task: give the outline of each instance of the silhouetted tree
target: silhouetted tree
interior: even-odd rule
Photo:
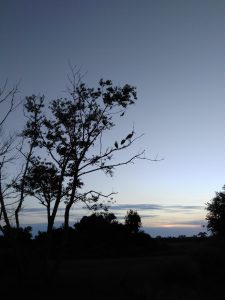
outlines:
[[[77,231],[82,232],[87,232],[91,233],[95,232],[98,234],[99,231],[106,230],[104,229],[108,226],[106,225],[116,224],[117,222],[116,216],[112,213],[94,213],[89,216],[85,216],[81,218],[80,222],[76,223],[74,226]]]
[[[29,226],[22,228],[23,227],[18,228],[14,227],[8,228],[7,226],[5,229],[5,233],[6,237],[8,235],[11,237],[9,238],[14,238],[15,241],[21,243],[26,243],[30,241],[32,237],[31,230],[32,232],[32,227],[30,226]]]
[[[10,89],[7,86],[7,80],[1,89],[0,87],[0,229],[4,236],[4,241],[8,248],[8,252],[10,252],[14,267],[15,267],[14,271],[18,271],[19,277],[23,271],[22,253],[20,246],[30,241],[31,237],[31,227],[21,228],[19,226],[19,215],[21,204],[17,192],[13,189],[12,178],[14,182],[20,176],[24,166],[20,165],[21,169],[18,174],[13,177],[16,171],[10,172],[12,164],[14,164],[18,159],[19,149],[21,145],[18,141],[18,137],[16,133],[11,134],[8,129],[7,131],[8,118],[13,111],[18,107],[21,102],[19,101],[17,96],[18,86],[16,85]],[[19,193],[24,199],[23,194]],[[13,226],[16,222],[16,227]]]
[[[223,186],[223,191],[221,192],[216,192],[216,196],[209,202],[205,205],[207,205],[206,209],[208,212],[206,218],[208,222],[207,227],[207,229],[211,231],[213,235],[216,235],[225,236],[225,186]]]
[[[22,141],[21,146],[17,149],[22,156],[21,161],[21,169],[19,173],[12,181],[11,185],[17,193],[15,197],[17,199],[17,203],[16,208],[14,214],[15,218],[16,228],[19,229],[20,227],[19,215],[21,211],[24,200],[27,195],[34,195],[27,186],[28,186],[27,178],[30,167],[35,165],[36,161],[35,157],[33,155],[34,150],[37,145],[37,140],[38,136],[37,134],[38,130],[37,126],[38,126],[41,110],[43,106],[41,101],[35,105],[35,109],[34,109],[32,101],[27,101],[24,106],[25,110],[33,110],[33,114],[28,116],[24,115],[28,120],[26,126],[26,128],[21,135],[22,137]],[[31,132],[30,137],[27,137],[27,145],[23,148],[24,140],[24,136],[27,132]],[[40,168],[39,175],[44,174],[41,176],[45,177],[45,173]],[[54,180],[53,176],[51,180]],[[35,180],[35,175],[33,179]],[[44,183],[47,185],[47,182]]]
[[[129,210],[127,214],[127,223],[123,224],[118,222],[114,214],[110,213],[95,213],[89,216],[84,216],[79,222],[74,225],[76,239],[79,241],[73,251],[76,252],[79,247],[83,256],[94,257],[92,256],[105,257],[109,256],[113,257],[118,256],[123,256],[144,255],[149,254],[153,249],[154,251],[156,245],[151,237],[144,232],[139,230],[141,223],[140,217],[136,211]]]
[[[127,84],[122,87],[114,86],[111,80],[100,80],[98,87],[96,89],[87,87],[83,82],[80,75],[72,70],[72,76],[70,79],[69,97],[51,101],[49,105],[49,111],[45,108],[44,97],[39,97],[35,96],[27,97],[26,109],[30,119],[36,122],[28,121],[25,129],[23,133],[24,138],[35,140],[36,155],[32,156],[32,163],[26,176],[26,191],[32,195],[39,199],[40,203],[46,207],[48,220],[48,234],[51,234],[59,206],[62,202],[65,204],[64,217],[64,228],[66,231],[69,226],[69,216],[71,208],[74,204],[81,201],[86,204],[89,208],[96,208],[101,197],[108,197],[112,194],[104,195],[96,191],[92,190],[85,192],[81,189],[84,185],[83,178],[86,175],[95,172],[102,171],[106,174],[112,176],[114,169],[119,166],[127,164],[138,158],[145,159],[143,155],[145,151],[140,152],[124,161],[112,160],[115,154],[130,147],[138,137],[134,137],[134,130],[124,138],[121,143],[115,142],[110,146],[104,147],[103,141],[105,133],[115,125],[114,120],[116,116],[122,117],[130,105],[134,104],[137,98],[135,88]],[[35,113],[37,116],[35,120]]]
[[[131,209],[130,209],[125,217],[125,224],[130,231],[130,232],[135,233],[137,233],[142,225],[141,222],[141,218],[137,212]]]
[[[6,228],[9,233],[8,228],[12,227],[11,223],[15,223],[17,229],[21,231],[20,227],[19,216],[26,194],[25,187],[26,183],[25,179],[32,156],[35,140],[35,134],[30,140],[25,152],[22,151],[23,140],[19,141],[17,133],[13,134],[7,133],[7,137],[3,136],[4,128],[3,128],[9,116],[22,102],[15,98],[18,91],[18,86],[16,85],[10,89],[7,89],[7,80],[0,90],[0,134],[1,138],[0,145],[0,220],[4,221],[1,228]],[[8,172],[4,172],[7,168],[9,164],[19,160],[20,158],[20,168],[17,174],[8,174]],[[36,111],[32,117],[37,118],[37,114]],[[30,119],[29,122],[35,122],[34,120]],[[15,234],[16,231],[13,229]]]
[[[4,233],[5,230],[11,228],[11,211],[13,203],[11,195],[9,191],[10,187],[8,185],[9,181],[5,179],[9,178],[4,171],[6,170],[9,163],[12,162],[13,157],[12,153],[13,147],[14,149],[15,136],[10,134],[4,135],[4,126],[10,113],[15,109],[17,105],[16,96],[18,89],[17,85],[8,90],[7,84],[7,80],[3,85],[0,89],[0,230]]]

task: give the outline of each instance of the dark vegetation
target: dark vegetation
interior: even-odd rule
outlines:
[[[0,237],[0,296],[8,297],[15,293],[17,297],[60,298],[70,297],[80,299],[151,299],[155,300],[166,299],[218,299],[224,296],[225,259],[225,192],[216,193],[216,197],[207,204],[208,229],[213,233],[208,238],[203,231],[197,236],[172,238],[152,237],[141,230],[141,219],[137,211],[128,211],[123,224],[119,222],[114,215],[108,211],[114,193],[104,194],[100,191],[90,190],[85,185],[84,177],[91,173],[100,171],[111,177],[117,167],[129,164],[137,159],[147,160],[143,150],[123,161],[120,160],[120,151],[126,151],[139,138],[133,129],[124,136],[118,137],[109,146],[103,143],[105,134],[115,126],[119,119],[125,116],[128,108],[137,101],[136,88],[127,84],[121,87],[116,86],[109,80],[101,80],[96,88],[89,88],[83,83],[81,75],[71,67],[72,75],[69,79],[68,97],[54,100],[46,103],[44,96],[29,95],[23,104],[25,123],[24,129],[14,135],[4,134],[4,127],[9,117],[20,103],[16,99],[18,87],[7,90],[7,81],[0,90],[0,108],[5,110],[0,116],[0,229],[2,233]],[[36,201],[46,209],[47,231],[38,233],[36,237],[32,238],[32,227],[21,228],[21,213],[27,201]],[[93,212],[90,216],[85,216],[71,228],[69,224],[71,207],[81,202]],[[61,229],[54,227],[59,207],[63,213],[64,219]],[[8,166],[16,161],[21,166],[17,174],[7,174]]]
[[[17,295],[29,295],[35,291],[35,296],[41,297],[43,293],[47,296],[64,297],[76,293],[73,298],[93,299],[217,299],[224,293],[223,284],[225,273],[225,241],[222,237],[212,236],[208,237],[201,233],[197,236],[188,237],[184,236],[165,238],[161,237],[153,238],[141,231],[139,215],[133,211],[128,211],[125,224],[119,223],[113,213],[95,213],[89,216],[84,216],[80,221],[70,228],[66,247],[61,247],[64,242],[63,233],[63,228],[58,228],[53,230],[51,249],[51,255],[46,255],[47,232],[39,232],[35,238],[31,238],[31,228],[22,229],[16,234],[17,238],[16,247],[12,247],[12,239],[7,239],[7,235],[0,238],[1,260],[1,294],[7,294],[11,286],[18,290]],[[128,224],[133,223],[132,231]],[[56,263],[60,260],[60,268]]]
[[[207,228],[215,235],[225,237],[225,186],[223,186],[223,191],[220,192],[216,192],[216,196],[208,203],[206,208],[208,212],[206,218],[208,222]]]

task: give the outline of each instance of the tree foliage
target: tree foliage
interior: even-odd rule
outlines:
[[[216,192],[216,195],[211,201],[206,204],[207,206],[206,208],[208,212],[206,218],[207,222],[208,220],[207,228],[215,235],[225,236],[225,186],[223,186],[223,191],[219,192]]]
[[[137,138],[133,130],[124,137],[112,142],[112,145],[105,146],[103,142],[107,132],[115,126],[118,119],[124,116],[128,107],[134,104],[137,99],[136,88],[127,84],[121,87],[113,85],[111,80],[100,80],[97,88],[89,88],[82,80],[79,74],[73,71],[70,80],[69,96],[48,102],[48,108],[44,97],[34,95],[26,98],[25,110],[28,120],[22,135],[32,149],[29,157],[23,153],[29,162],[26,172],[17,185],[17,189],[21,190],[23,184],[25,193],[35,197],[46,207],[48,220],[48,232],[51,232],[58,212],[59,207],[62,203],[65,207],[64,214],[64,229],[69,227],[69,216],[71,208],[76,202],[82,202],[90,208],[98,208],[98,202],[101,208],[103,203],[98,200],[103,197],[108,198],[111,194],[105,195],[98,191],[90,190],[85,190],[85,176],[91,173],[101,171],[108,175],[112,176],[115,168],[129,163],[138,158],[144,159],[144,151],[140,152],[124,161],[120,161],[118,153],[129,148]]]
[[[89,257],[111,257],[126,256],[145,255],[155,249],[155,243],[151,237],[142,231],[131,231],[125,223],[120,223],[119,221],[113,213],[105,212],[95,212],[88,216],[83,216],[73,227],[69,227],[67,243],[63,253],[64,257],[70,258]],[[64,238],[64,231],[63,227],[53,229],[52,236],[52,244],[51,257],[58,257],[57,253],[59,249],[59,246]],[[46,232],[39,232],[34,240],[36,245],[43,246],[47,240],[47,236]]]
[[[141,222],[141,218],[139,214],[138,215],[137,211],[130,209],[127,213],[127,215],[125,217],[125,224],[129,229],[132,233],[137,233],[142,225]]]
[[[79,222],[74,225],[75,229],[79,231],[98,231],[98,229],[104,226],[109,224],[113,224],[117,223],[117,221],[116,216],[112,213],[94,213],[89,216],[84,216]]]

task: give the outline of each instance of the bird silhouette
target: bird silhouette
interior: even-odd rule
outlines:
[[[117,149],[118,149],[118,145],[117,140],[114,144]]]
[[[126,140],[124,138],[121,142],[121,146],[122,145],[124,144]]]
[[[127,139],[125,140],[130,139],[133,137],[134,132],[132,130],[132,133],[128,134],[126,138]]]
[[[120,114],[121,117],[124,116],[125,112],[124,112]]]

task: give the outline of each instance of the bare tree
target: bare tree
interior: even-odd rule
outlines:
[[[7,79],[0,89],[0,109],[1,113],[0,118],[0,229],[4,234],[4,228],[11,228],[11,211],[10,209],[14,201],[12,193],[7,181],[5,184],[5,169],[7,165],[12,161],[13,157],[12,152],[14,148],[15,136],[13,135],[7,134],[7,136],[4,135],[4,126],[10,114],[14,111],[18,104],[16,100],[16,95],[18,91],[18,86],[16,85],[10,89],[8,89],[7,84]]]
[[[24,148],[24,139],[23,135],[27,133],[23,132],[22,135],[22,141],[21,146],[17,149],[20,154],[22,154],[23,160],[23,164],[22,164],[20,173],[13,180],[11,185],[17,193],[17,204],[14,213],[17,230],[20,228],[20,223],[19,216],[26,196],[31,194],[31,192],[27,190],[26,185],[27,187],[27,179],[26,177],[30,167],[34,165],[35,158],[33,156],[34,149],[37,144],[37,137],[36,133],[40,129],[36,127],[40,121],[40,113],[43,106],[40,101],[40,104],[36,106],[35,110],[31,116],[27,116],[25,113],[25,117],[29,120],[27,120],[27,125],[31,127],[34,132],[30,133],[30,138],[27,138],[27,143]],[[29,110],[28,104],[29,100],[24,106],[25,109]]]

